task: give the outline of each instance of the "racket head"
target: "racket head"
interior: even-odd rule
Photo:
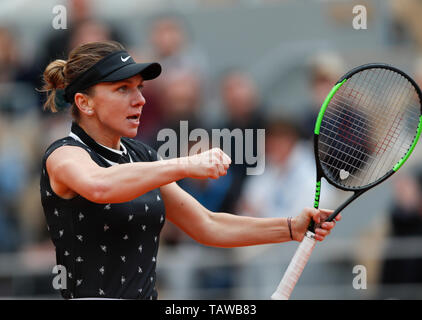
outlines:
[[[317,182],[323,177],[331,184],[340,189],[357,193],[361,193],[379,184],[397,171],[410,156],[419,138],[422,128],[422,93],[415,81],[405,73],[393,66],[379,63],[373,63],[356,67],[343,76],[336,84],[327,97],[322,106],[317,119],[314,131],[314,148],[317,171]]]

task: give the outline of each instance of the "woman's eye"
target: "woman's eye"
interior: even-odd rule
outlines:
[[[145,87],[143,85],[139,85],[138,88],[139,91],[143,91],[141,90]]]
[[[123,87],[119,87],[118,90],[118,91],[122,92],[126,92],[127,90],[127,86],[121,86]]]

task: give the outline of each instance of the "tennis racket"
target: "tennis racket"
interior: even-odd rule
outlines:
[[[314,130],[314,148],[316,164],[316,188],[314,206],[318,210],[321,190],[321,179],[324,178],[335,187],[345,191],[352,191],[353,195],[337,208],[325,221],[331,221],[349,204],[364,193],[389,178],[402,167],[414,149],[421,133],[422,125],[421,109],[422,95],[415,81],[402,71],[390,65],[374,63],[360,66],[353,69],[338,81],[327,96],[319,112]],[[315,246],[315,224],[312,220],[306,233],[276,290],[271,297],[274,300],[284,300],[289,298]]]

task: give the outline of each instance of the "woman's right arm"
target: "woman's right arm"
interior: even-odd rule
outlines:
[[[150,162],[127,163],[106,168],[98,166],[84,149],[73,146],[64,146],[54,150],[47,159],[46,165],[53,191],[60,196],[78,194],[94,203],[117,203],[130,201],[156,188],[187,177],[204,179],[209,178],[216,178],[226,174],[231,159],[219,149],[215,148],[200,154],[188,157]]]

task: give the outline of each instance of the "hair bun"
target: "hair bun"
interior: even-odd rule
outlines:
[[[57,89],[63,89],[65,86],[65,76],[64,69],[66,65],[66,61],[64,60],[57,59],[49,64],[46,68],[43,74],[44,77],[45,85],[44,89],[48,90]]]
[[[58,59],[49,64],[46,68],[43,74],[44,81],[44,85],[41,91],[47,93],[47,99],[44,105],[44,110],[48,109],[53,112],[57,112],[56,99],[56,94],[58,89],[64,89],[66,84],[65,79],[65,73],[66,61]]]

